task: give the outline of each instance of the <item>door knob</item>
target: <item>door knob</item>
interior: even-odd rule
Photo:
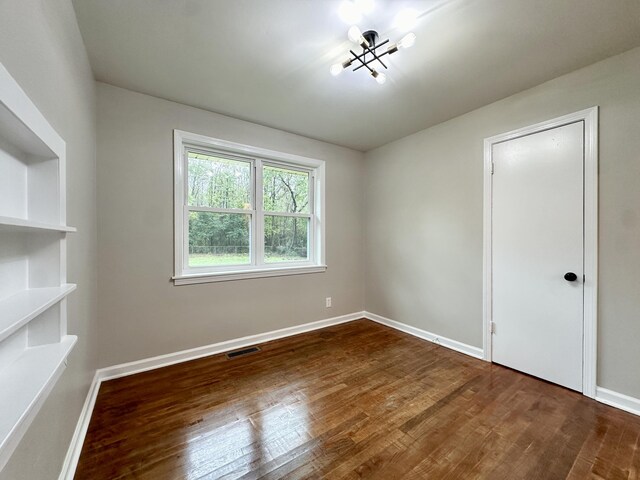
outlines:
[[[569,272],[564,275],[564,278],[566,281],[573,282],[577,280],[577,276],[576,274],[572,272]]]

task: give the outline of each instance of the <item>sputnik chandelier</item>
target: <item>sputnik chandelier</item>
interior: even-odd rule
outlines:
[[[408,48],[414,45],[416,38],[415,33],[409,33],[402,38],[397,44],[389,44],[385,51],[378,50],[389,43],[389,38],[377,44],[379,36],[377,32],[373,30],[369,30],[362,33],[360,29],[354,25],[348,31],[348,38],[353,42],[359,44],[363,51],[359,54],[350,49],[351,57],[341,63],[333,64],[330,68],[330,73],[335,76],[339,75],[342,71],[350,67],[356,62],[353,72],[365,67],[371,75],[380,85],[386,83],[386,75],[376,69],[381,66],[385,69],[388,68],[382,59],[382,57],[396,53],[399,49]]]
[[[378,43],[379,35],[375,30],[367,30],[363,34],[356,24],[362,21],[364,17],[372,13],[375,8],[375,0],[343,0],[339,7],[338,14],[343,21],[351,26],[348,31],[348,39],[361,47],[361,53],[356,53],[353,49],[349,50],[351,56],[343,62],[334,64],[330,68],[330,73],[335,76],[339,75],[342,71],[352,66],[354,71],[365,68],[379,84],[384,84],[387,76],[380,70],[388,68],[382,57],[396,53],[399,49],[408,48],[414,45],[416,38],[415,33],[407,33],[397,44],[389,44],[389,38]],[[393,27],[402,32],[408,32],[414,28],[419,16],[419,12],[411,8],[404,8],[396,14]],[[372,21],[369,16],[367,21]],[[382,49],[386,45],[386,49]]]

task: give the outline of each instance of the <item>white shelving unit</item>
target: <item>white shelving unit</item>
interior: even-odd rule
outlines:
[[[77,230],[66,225],[65,144],[4,67],[0,63],[0,471],[4,467],[36,414],[65,368],[68,356],[78,338],[67,334],[67,296],[77,287],[66,280],[66,235]]]
[[[75,227],[71,227],[64,225],[58,225],[43,223],[21,218],[4,217],[0,216],[0,231],[26,231],[39,230],[63,232],[67,233],[76,231]]]

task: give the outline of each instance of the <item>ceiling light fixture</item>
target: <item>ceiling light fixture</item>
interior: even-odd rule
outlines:
[[[351,57],[343,62],[334,64],[330,68],[330,72],[333,76],[337,76],[344,70],[350,67],[355,61],[358,65],[352,70],[355,71],[364,67],[368,70],[372,77],[380,84],[386,83],[386,75],[373,67],[379,65],[387,69],[387,65],[383,62],[382,57],[392,54],[403,48],[409,48],[414,45],[416,38],[415,33],[410,33],[406,35],[396,44],[388,45],[385,51],[381,52],[378,49],[389,43],[388,39],[377,44],[378,34],[375,30],[370,30],[362,33],[360,29],[354,25],[348,30],[348,39],[357,44],[362,48],[362,53],[358,54],[352,49],[350,49]]]

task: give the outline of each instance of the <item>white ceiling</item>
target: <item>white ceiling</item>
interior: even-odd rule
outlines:
[[[417,44],[388,58],[387,84],[379,85],[363,71],[347,71],[334,78],[329,73],[330,64],[343,60],[352,44],[346,38],[347,25],[337,16],[340,0],[74,0],[78,20],[96,79],[118,86],[364,151],[384,144],[607,57],[640,45],[640,0],[375,0],[375,11],[358,24],[362,30],[377,29],[383,39],[399,40],[403,34],[392,27],[396,13],[407,6],[423,12],[415,29]]]

